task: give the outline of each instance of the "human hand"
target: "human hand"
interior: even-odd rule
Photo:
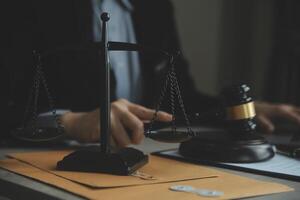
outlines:
[[[122,147],[126,146],[130,144],[137,144],[141,143],[144,137],[144,122],[151,120],[155,112],[154,110],[132,103],[124,99],[120,99],[111,103],[111,134],[115,142],[118,146]],[[99,140],[100,136],[100,128],[99,113],[99,109],[89,112],[76,113],[70,112],[63,115],[61,119],[64,126],[67,134],[76,139],[83,142],[94,142]],[[172,120],[172,115],[161,111],[159,111],[157,117],[157,121],[168,122]]]
[[[259,102],[255,102],[255,106],[257,115],[256,117],[259,124],[264,131],[269,133],[274,131],[275,127],[273,123],[272,124],[272,119],[277,118],[283,118],[291,121],[296,123],[296,124],[300,125],[300,108],[292,105],[286,104],[276,104],[257,101]]]

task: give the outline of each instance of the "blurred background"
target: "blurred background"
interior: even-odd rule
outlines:
[[[185,55],[189,61],[190,65],[190,69],[199,90],[214,95],[218,94],[220,90],[223,86],[235,83],[245,82],[251,85],[257,99],[262,99],[274,102],[285,102],[300,105],[300,95],[299,91],[300,81],[299,77],[300,71],[300,0],[294,0],[189,0],[185,1],[181,0],[172,0],[174,6],[176,19],[182,46]]]

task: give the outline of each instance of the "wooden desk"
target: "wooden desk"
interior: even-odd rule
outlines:
[[[0,168],[0,200],[11,199],[31,199],[38,199],[49,200],[59,199],[78,200],[83,199],[62,190],[56,188],[36,181],[4,170]],[[218,168],[220,170],[233,173],[239,175],[259,180],[281,183],[289,186],[295,189],[295,191],[286,193],[257,197],[247,199],[261,200],[265,200],[269,199],[276,200],[283,200],[281,199],[290,200],[299,199],[300,195],[300,183],[287,180],[258,175],[230,170]],[[166,149],[175,148],[179,145],[175,144],[168,144],[155,142],[151,140],[146,139],[143,144],[135,147],[148,153],[152,152]],[[38,148],[0,148],[0,159],[5,158],[5,155],[9,153],[15,152],[36,151],[41,150]]]

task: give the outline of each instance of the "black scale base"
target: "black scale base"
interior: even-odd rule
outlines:
[[[207,161],[227,162],[240,163],[249,163],[263,161],[272,158],[275,154],[273,146],[266,141],[263,137],[255,133],[247,133],[242,135],[242,137],[239,137],[231,135],[223,136],[219,138],[204,139],[200,137],[196,137],[188,141],[181,143],[179,150],[180,154],[186,157],[191,158],[196,160]]]
[[[124,148],[115,153],[102,153],[99,147],[94,148],[88,148],[76,151],[68,155],[61,160],[57,164],[57,169],[60,170],[69,171],[92,172],[96,172],[113,174],[118,175],[130,175],[139,168],[148,163],[148,155],[146,155],[142,152],[133,148]]]

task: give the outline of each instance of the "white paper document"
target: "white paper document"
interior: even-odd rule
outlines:
[[[241,164],[233,163],[227,163],[217,162],[209,163],[209,164],[222,167],[239,170],[263,174],[276,177],[296,180],[300,181],[300,159],[291,158],[283,155],[277,154],[274,157],[268,160],[263,162],[251,163],[245,163]],[[202,163],[201,160],[192,159],[190,158],[186,158],[179,154],[177,149],[172,149],[174,150],[169,150],[160,152],[155,154],[159,155],[176,158],[185,160],[190,161]]]

